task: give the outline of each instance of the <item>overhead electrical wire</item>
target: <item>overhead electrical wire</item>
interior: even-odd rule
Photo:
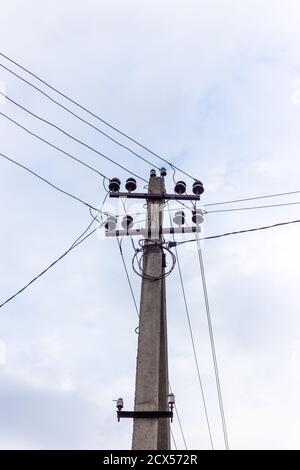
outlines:
[[[100,228],[99,226],[91,231],[86,235],[85,234],[94,222],[95,218],[88,226],[80,236],[76,238],[76,239],[69,248],[61,255],[57,258],[46,268],[36,276],[24,286],[0,304],[0,309],[24,291],[48,271],[74,249],[82,243]]]
[[[24,111],[42,122],[47,124],[54,128],[74,141],[97,154],[102,158],[103,158],[139,179],[145,182],[148,182],[144,178],[133,172],[119,163],[114,160],[83,141],[75,137],[60,127],[46,119],[43,118],[35,113],[34,113],[27,108],[18,103],[9,97],[5,93],[0,92],[1,95],[5,97],[5,98],[16,106]]]
[[[94,210],[98,212],[102,212],[98,209],[92,205],[86,202],[80,198],[60,188],[51,182],[47,179],[41,176],[35,172],[19,162],[15,160],[0,152],[0,156],[5,159],[23,169],[33,175],[40,180],[44,182],[51,187],[55,189],[61,193],[68,196],[69,197]]]
[[[121,243],[118,238],[119,237],[116,237],[123,265],[130,290],[131,294],[134,304],[135,310],[137,314],[138,318],[139,316],[139,311],[134,293],[132,284],[130,279],[129,274],[125,260],[122,248]]]
[[[294,220],[296,221],[284,222],[267,226],[225,233],[219,235],[200,238],[197,236],[197,240],[187,240],[174,245],[177,252],[177,245],[194,241],[197,241],[200,267],[203,285],[209,328],[212,345],[212,349],[216,375],[222,418],[222,422],[226,448],[229,448],[226,424],[221,391],[211,320],[203,262],[200,240],[217,238],[254,231],[267,229],[291,224],[300,222],[300,220]],[[194,180],[192,176],[161,157],[152,151],[102,119],[81,105],[42,80],[31,72],[1,53],[0,54],[4,57],[39,80],[50,88],[111,128],[157,157],[164,161],[171,166]],[[69,137],[117,165],[143,181],[147,181],[145,179],[127,169],[105,155],[76,138],[54,124],[38,116],[6,96],[6,98],[17,106],[42,121],[57,129]],[[82,238],[91,225],[80,235],[66,252],[58,258],[41,273],[15,294],[0,305],[0,308],[16,296],[22,292],[72,250],[95,232],[99,227],[95,229],[83,238]],[[69,193],[57,187],[50,182],[24,166],[0,153],[1,156],[14,163],[33,174],[54,188],[80,202],[94,210],[98,210],[89,204]],[[300,193],[300,191],[289,192],[234,200],[207,204],[204,207],[234,203],[294,194]],[[114,139],[80,117],[50,97],[49,98],[53,101],[82,121],[86,123],[122,147],[128,150],[137,157],[142,159],[151,165],[149,161]],[[274,205],[243,208],[224,209],[213,211],[207,211],[207,213],[226,212],[285,206],[296,205],[300,202],[293,202]],[[13,122],[26,131],[65,154],[80,162],[81,161],[32,133],[4,114],[0,113],[2,115]],[[91,167],[81,162],[89,168],[94,170],[104,178],[110,179]],[[12,73],[35,88],[37,88],[13,72]],[[120,251],[122,256],[121,246],[119,244]],[[45,95],[46,95],[42,90],[38,90]],[[183,292],[184,286],[182,281]]]
[[[197,373],[204,410],[207,427],[208,428],[209,438],[212,450],[214,449],[214,447],[210,423],[208,413],[206,401],[200,370],[195,344],[194,336],[191,321],[189,309],[187,301],[186,293],[184,285],[182,271],[177,246],[175,246],[176,257],[177,259],[178,270],[183,298],[190,336]],[[170,214],[169,216],[171,227],[173,226],[172,221]],[[175,242],[175,237],[173,233],[173,238]]]
[[[73,156],[73,155],[63,150],[59,147],[55,145],[43,138],[31,131],[27,128],[16,121],[9,116],[2,112],[0,112],[0,116],[4,117],[10,121],[29,134],[53,148],[65,155],[94,172],[101,176],[101,177],[107,179],[109,182],[109,178],[99,171],[93,167],[87,164],[78,158]]]
[[[205,303],[205,307],[208,325],[209,334],[212,353],[215,375],[220,410],[224,439],[226,450],[229,450],[229,445],[227,427],[224,408],[220,378],[218,363],[215,344],[213,327],[212,322],[209,301],[207,287],[204,265],[201,247],[199,239],[198,234],[196,234],[197,246],[199,261],[203,290]]]
[[[0,52],[0,55],[23,70],[60,95],[80,108],[110,127],[114,130],[121,133],[118,129],[112,126],[84,107],[43,80],[35,74],[4,54]],[[114,141],[119,145],[123,146],[124,145],[104,133],[101,129],[96,128],[93,124],[89,123],[79,116],[74,113],[63,105],[55,100],[33,84],[14,72],[10,69],[2,64],[0,64],[3,68],[38,91],[43,94],[52,101],[79,119],[95,128],[104,135]],[[292,191],[272,194],[225,201],[205,204],[204,207],[217,205],[230,204],[236,202],[242,202],[266,198],[270,198],[275,197],[295,194],[299,194],[300,190]],[[163,159],[164,162],[169,164],[174,169],[179,171],[195,180],[195,178],[190,175],[185,173],[184,171],[177,167],[167,160]],[[152,153],[147,147],[144,147],[136,141],[125,134],[123,135],[147,150]],[[136,154],[132,151],[138,158],[144,158],[140,155]],[[162,158],[154,153],[152,154],[160,158]],[[146,158],[147,163],[151,164]]]
[[[59,102],[52,98],[52,97],[36,86],[19,75],[17,74],[7,67],[0,63],[0,67],[4,68],[6,70],[16,77],[23,81],[39,92],[51,101],[66,111],[70,114],[89,126],[122,148],[123,148],[148,164],[152,167],[156,168],[156,169],[160,170],[160,168],[148,160],[144,157],[133,150],[129,147],[123,144],[108,134],[103,131],[99,128],[83,118],[75,113],[71,110]],[[3,96],[5,96],[2,92]]]
[[[119,249],[121,256],[127,279],[130,290],[131,295],[133,300],[135,309],[138,316],[139,317],[140,316],[138,308],[137,303],[132,284],[130,279],[129,272],[127,267],[125,258],[123,252],[121,243],[118,238],[117,236],[116,238],[118,243]],[[187,445],[181,421],[179,414],[177,405],[175,403],[175,410],[179,425],[182,437],[184,443],[185,449],[187,449]],[[123,201],[122,202],[122,203],[125,215],[126,213],[126,207]],[[169,381],[169,389],[172,394],[172,390],[170,382]],[[177,449],[174,437],[173,435],[173,439],[176,449]],[[133,243],[133,248],[135,252],[136,250],[134,244]],[[132,238],[131,236],[131,241],[133,242]],[[170,431],[172,432],[171,428]]]
[[[268,205],[258,206],[246,207],[238,208],[224,209],[220,209],[209,211],[205,211],[205,214],[228,212],[245,211],[250,210],[263,209],[270,208],[288,206],[299,205],[300,201],[296,201],[294,202],[284,203]]]
[[[60,91],[56,88],[20,64],[3,53],[0,52],[0,56],[1,56],[27,73],[64,98],[103,123],[120,134],[132,141],[169,165],[174,169],[179,171],[194,180],[196,179],[170,162],[153,152],[148,148],[121,131],[79,103]],[[300,190],[296,191],[293,191],[273,194],[233,200],[206,204],[205,206],[210,206],[234,203],[235,202],[241,202],[273,197],[282,196],[300,193]],[[76,114],[55,100],[33,84],[10,69],[2,64],[0,65],[5,69],[44,95],[55,103],[62,107],[74,115]],[[79,119],[85,121],[81,117],[76,115]],[[100,133],[102,132],[99,128]],[[91,126],[94,126],[90,123]]]
[[[174,407],[178,422],[180,428],[181,434],[183,441],[185,449],[188,450],[187,444],[181,421],[178,410],[178,407],[175,402],[175,404]],[[169,383],[169,387],[170,393],[174,394],[173,393],[173,392],[170,382]]]
[[[4,54],[0,52],[0,56],[4,57],[4,58],[12,63],[42,83],[50,89],[81,109],[98,120],[124,137],[128,139],[154,156],[162,161],[163,161],[173,168],[179,171],[184,174],[188,177],[195,181],[197,180],[192,176],[169,161],[156,153],[146,146],[142,144],[127,134],[116,127],[112,125],[76,101],[60,91],[56,88],[32,72]],[[31,84],[26,80],[19,76],[17,77],[19,78],[39,91],[38,87]],[[9,71],[17,76],[16,72],[11,72],[8,68],[2,65],[2,67]],[[44,92],[42,93],[46,96]]]
[[[99,212],[99,209],[88,203],[84,201],[80,198],[60,188],[45,178],[41,176],[29,168],[10,157],[0,152],[0,156],[11,162],[35,176],[37,178],[46,183],[50,186],[63,194],[68,196],[86,206],[94,210]],[[293,202],[278,204],[274,204],[263,206],[243,207],[228,209],[221,209],[210,211],[205,211],[205,214],[219,213],[224,212],[230,212],[250,210],[261,209],[286,206],[299,205],[300,201]],[[167,211],[169,212],[174,211],[180,208],[170,208],[168,207]],[[115,216],[121,216],[116,214]],[[108,213],[103,213],[106,215]],[[137,215],[136,213],[132,215]]]
[[[139,242],[140,248],[136,249],[134,255],[132,259],[132,268],[135,273],[141,278],[153,281],[158,281],[167,277],[172,273],[175,267],[176,263],[176,257],[172,251],[166,246],[162,243],[152,240],[140,239]],[[172,264],[168,271],[164,271],[162,275],[151,275],[144,270],[144,264],[143,262],[146,252],[158,248],[162,251],[162,255],[164,251],[169,254],[171,258]],[[137,264],[137,267],[134,265]]]
[[[228,209],[224,209],[210,210],[208,211],[203,208],[206,206],[205,204],[201,204],[198,208],[203,210],[204,215],[208,214],[227,212],[234,212],[261,209],[274,208],[288,206],[299,205],[300,201],[295,201],[293,202],[276,204],[264,205],[245,207],[236,207]],[[165,209],[165,212],[172,212],[182,210],[182,207],[169,207]],[[136,215],[139,216],[146,216],[147,212],[137,212],[135,213],[131,213],[132,216]],[[194,211],[194,204],[192,208],[185,205],[186,209],[190,211]],[[113,214],[117,217],[121,217],[123,214]],[[289,192],[285,194],[290,194]]]
[[[273,228],[295,224],[300,222],[299,218],[298,220],[295,220],[286,222],[282,222],[266,226],[264,226],[248,229],[236,231],[229,232],[221,234],[199,238],[199,241],[204,240],[214,239],[240,234],[251,232],[259,231]],[[189,239],[191,240],[187,240],[180,242],[169,242],[168,245],[170,247],[182,245],[187,243],[196,242],[196,239]],[[176,243],[176,245],[173,244]]]

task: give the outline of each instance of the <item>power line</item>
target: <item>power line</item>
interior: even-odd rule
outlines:
[[[204,266],[201,248],[199,240],[198,234],[196,234],[198,253],[201,274],[205,304],[209,333],[215,374],[220,411],[224,438],[226,450],[229,450],[229,446],[227,428],[224,409],[220,380],[219,375],[217,356],[216,352],[214,336],[210,310],[207,288]]]
[[[217,235],[199,238],[199,241],[203,240],[214,239],[215,239],[232,235],[240,234],[244,233],[257,231],[274,228],[288,225],[298,223],[300,222],[300,220],[292,220],[294,221],[282,222],[271,225],[254,228],[249,229],[230,232],[225,233]],[[186,240],[182,242],[174,242],[178,246],[187,243],[196,242],[195,238],[190,240]],[[176,245],[171,242],[169,242],[169,247],[171,243],[171,247]]]
[[[171,166],[174,169],[176,169],[192,179],[196,179],[185,172],[167,160],[164,159],[149,149],[133,139],[129,136],[107,122],[71,98],[57,89],[23,66],[6,55],[0,52],[0,55],[24,71],[29,74],[54,91],[66,99],[114,130],[138,145],[148,151],[155,156]],[[246,198],[213,203],[205,204],[206,207],[210,206],[228,204],[236,202],[241,202],[254,200],[288,195],[295,194],[299,194],[300,190],[296,191],[293,191]],[[85,120],[68,109],[48,95],[42,90],[37,87],[2,64],[0,65],[5,69],[44,95],[56,104],[60,106],[84,122]],[[98,127],[97,130],[105,135]],[[88,124],[93,127],[92,123],[85,122]],[[121,144],[117,140],[116,143]],[[140,157],[139,155],[135,155]]]
[[[39,92],[51,101],[57,105],[82,122],[86,124],[122,148],[123,148],[131,153],[151,166],[156,168],[156,169],[160,170],[160,168],[152,163],[148,160],[133,150],[129,147],[123,144],[108,134],[103,131],[99,128],[83,118],[75,113],[71,110],[59,102],[54,99],[49,95],[39,88],[16,73],[7,67],[0,63],[0,67],[4,68],[6,70],[16,77],[23,81],[30,86]]]
[[[172,430],[170,427],[170,431],[173,444],[175,448],[176,451],[177,449],[177,447],[174,435]]]
[[[237,208],[225,209],[221,209],[209,211],[203,210],[204,214],[204,215],[209,214],[227,212],[245,211],[250,210],[261,209],[288,206],[299,205],[300,201],[295,201],[295,202],[276,204],[275,204],[256,206]],[[169,207],[164,211],[167,212],[173,212],[181,210],[183,210],[182,207]],[[134,216],[135,215],[142,216],[146,215],[146,212],[138,212],[134,213],[130,213],[130,215]],[[187,207],[189,206],[185,205],[186,209],[190,211],[194,211],[194,205],[191,207]],[[117,217],[119,217],[123,214],[113,214]],[[206,207],[206,205],[201,205],[201,207]]]
[[[181,267],[178,250],[176,245],[175,247],[176,255],[177,259],[178,269],[180,280],[183,297],[188,324],[194,357],[197,373],[200,388],[204,409],[207,426],[209,434],[209,437],[212,449],[214,449],[214,447],[211,430],[208,414],[206,402],[200,371],[196,350],[192,328],[189,310],[187,302],[186,294],[184,285],[183,281],[183,277]],[[172,221],[169,215],[171,227],[172,225]],[[175,242],[175,237],[173,233],[173,238]]]
[[[109,182],[109,178],[103,174],[93,167],[87,164],[81,160],[69,153],[63,150],[59,147],[53,144],[45,139],[34,133],[27,128],[22,125],[4,113],[0,112],[0,115],[4,117],[10,121],[29,134],[48,145],[63,154],[76,161],[87,168],[101,176],[101,177],[107,179]]]
[[[138,316],[139,318],[139,312],[136,299],[135,296],[130,278],[128,269],[126,263],[121,244],[118,238],[117,237],[117,241],[119,248],[122,260],[126,275],[131,294],[134,304],[135,309]],[[176,404],[175,405],[175,410],[177,417],[183,440],[185,447],[186,450],[187,448],[186,440],[184,434],[182,425],[178,410]],[[169,382],[169,387],[172,394],[172,389],[170,384]],[[174,441],[174,443],[176,447],[175,440]],[[172,434],[172,429],[171,432]],[[174,435],[173,438],[174,439]]]
[[[232,200],[219,202],[204,204],[203,207],[215,206],[218,205],[229,204],[239,202],[243,202],[261,199],[277,197],[289,195],[298,194],[300,193],[300,189],[295,191],[285,192],[281,193],[271,194],[258,196]]]
[[[217,213],[228,212],[245,211],[250,210],[261,209],[270,208],[287,206],[298,205],[300,204],[300,201],[296,201],[296,202],[285,203],[268,205],[259,206],[245,207],[240,208],[224,209],[209,211],[205,211],[205,214]]]
[[[95,218],[88,226],[80,236],[76,238],[76,239],[72,244],[69,249],[57,258],[46,268],[36,276],[23,287],[16,292],[2,303],[0,304],[0,308],[4,306],[24,291],[37,280],[42,276],[69,253],[78,246],[82,243],[100,228],[99,226],[94,229],[86,235],[85,234],[89,229],[91,226],[95,221]]]
[[[68,196],[86,206],[90,208],[99,212],[99,210],[90,204],[86,202],[78,197],[60,188],[51,182],[47,179],[41,176],[32,170],[22,164],[2,153],[0,153],[0,156],[21,168],[25,170],[36,177],[50,186],[63,194]]]
[[[106,121],[82,105],[65,94],[61,92],[56,88],[48,83],[32,72],[21,65],[4,54],[0,52],[0,55],[24,71],[32,76],[52,90],[59,94],[61,96],[66,99],[98,120],[124,137],[125,137],[154,156],[163,161],[172,167],[172,168],[177,170],[194,180],[195,178],[183,170],[173,164],[169,161],[159,155],[146,146],[131,137],[127,134],[116,127],[110,124]],[[18,77],[25,81],[29,84],[26,80]],[[5,68],[8,70],[7,68],[3,66]]]
[[[125,167],[111,158],[79,139],[70,134],[58,126],[51,122],[34,113],[28,109],[10,98],[6,95],[0,91],[1,96],[2,95],[12,103],[24,111],[32,116],[56,129],[74,141],[80,144],[86,148],[92,151],[101,157],[107,160],[111,163],[117,166],[127,172],[143,181],[148,182],[144,178],[138,175]]]
[[[121,243],[118,238],[116,238],[118,245],[119,249],[123,264],[127,279],[131,294],[134,304],[135,309],[138,317],[139,317],[139,312],[133,289],[133,287],[130,279],[128,270],[126,264],[122,248]]]

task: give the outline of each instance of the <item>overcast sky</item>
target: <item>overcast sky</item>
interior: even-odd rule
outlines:
[[[13,0],[1,4],[0,23],[0,50],[121,129],[203,181],[206,190],[202,199],[203,204],[260,195],[299,190],[300,102],[300,6],[297,0],[251,0],[146,1],[126,0],[26,2]],[[137,319],[116,242],[95,234],[27,290],[0,310],[0,447],[4,449],[130,449],[133,424],[128,420],[117,423],[113,399],[123,396],[126,410],[133,407],[137,336]],[[230,447],[234,449],[300,449],[300,404],[299,227],[295,225],[204,242],[203,251]],[[0,201],[1,213],[0,250],[0,303],[29,281],[70,246],[91,220],[88,210],[75,201],[61,195],[5,160],[0,158]],[[210,446],[177,270],[167,280],[170,383],[174,391],[188,448],[207,450]],[[105,194],[100,177],[43,144],[0,115],[0,151],[94,205],[100,205]],[[179,251],[215,448],[224,446],[195,245]],[[8,96],[67,130],[148,180],[150,167],[87,127],[0,67],[0,81]],[[203,230],[206,236],[299,219],[299,205],[288,207],[206,214]],[[93,166],[109,177],[118,176],[124,181],[130,175],[7,102],[0,105],[0,110],[40,135]],[[296,195],[229,206],[233,207],[300,201]],[[124,251],[129,268],[133,254],[130,240],[124,240]],[[178,448],[184,447],[176,418],[172,427]],[[91,122],[128,145],[127,141],[89,117]],[[129,270],[137,298],[141,280]],[[39,84],[1,57],[0,62]],[[168,191],[174,190],[171,169],[166,180]],[[145,152],[141,153],[159,167],[160,161]],[[192,182],[177,172],[177,178]]]

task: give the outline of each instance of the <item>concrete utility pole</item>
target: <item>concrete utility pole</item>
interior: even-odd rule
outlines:
[[[166,194],[164,178],[167,173],[163,167],[158,178],[155,171],[151,169],[148,193],[135,193],[136,187],[136,180],[132,178],[127,179],[125,186],[128,192],[120,192],[121,182],[118,178],[114,178],[109,182],[110,198],[126,198],[143,199],[147,201],[147,220],[146,227],[142,229],[133,228],[133,218],[129,215],[125,215],[121,224],[123,229],[117,229],[117,217],[109,215],[106,224],[106,237],[143,236],[142,249],[136,250],[135,257],[139,254],[143,256],[142,262],[143,266],[139,265],[140,273],[134,269],[142,278],[139,330],[134,411],[122,411],[124,405],[122,397],[117,400],[117,410],[118,421],[122,418],[134,418],[132,450],[170,450],[170,422],[173,418],[173,410],[175,399],[173,394],[169,395],[166,304],[166,291],[165,274],[169,274],[173,268],[166,273],[165,250],[171,251],[164,245],[163,234],[196,233],[201,231],[200,224],[203,219],[201,210],[194,210],[192,220],[195,225],[191,227],[184,227],[185,217],[183,211],[176,211],[174,220],[178,227],[163,228],[163,215],[165,201],[172,200],[199,201],[204,188],[201,182],[196,180],[193,184],[193,195],[186,194],[186,184],[182,181],[177,182],[175,186],[175,194]],[[173,259],[174,267],[176,260]]]
[[[143,270],[150,276],[160,278],[156,280],[144,278],[142,282],[137,363],[135,397],[135,411],[168,411],[168,369],[167,332],[165,286],[165,280],[163,276],[165,270],[164,263],[164,255],[160,246],[162,239],[159,228],[163,227],[163,214],[164,200],[147,200],[147,228],[154,233],[145,243],[145,249],[143,263]],[[170,423],[168,418],[154,418],[148,419],[134,418],[132,449],[136,450],[141,449],[149,450],[153,449],[164,450],[170,449]],[[149,179],[149,194],[163,195],[165,191],[163,178],[154,176]]]

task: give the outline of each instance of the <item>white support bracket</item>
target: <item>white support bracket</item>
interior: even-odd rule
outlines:
[[[143,228],[139,229],[109,230],[106,231],[105,234],[106,237],[114,237],[137,236],[142,236],[146,238],[156,238],[160,235],[171,234],[182,234],[201,233],[201,225],[197,225],[192,227],[184,227],[163,228],[159,230],[154,229],[150,230]]]

